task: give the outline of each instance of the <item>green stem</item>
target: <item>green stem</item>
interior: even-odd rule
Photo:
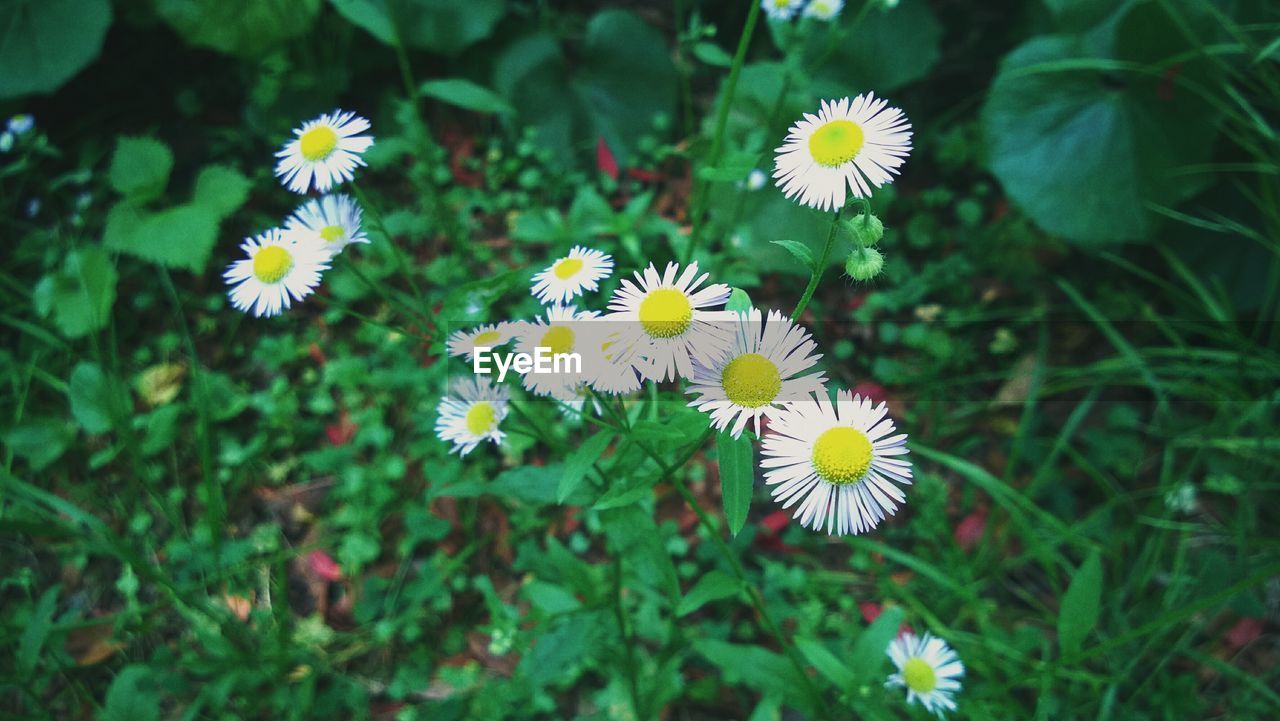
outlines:
[[[622,596],[623,584],[622,580],[623,576],[622,558],[621,553],[614,553],[614,592],[613,597],[615,613],[626,659],[626,668],[633,713],[637,721],[642,721],[646,718],[644,712],[639,689],[634,643],[628,625]]]
[[[708,158],[708,166],[713,167],[718,163],[723,146],[729,113],[739,76],[745,60],[745,56],[756,26],[761,8],[761,2],[752,0],[745,25],[742,31],[718,111],[711,152]],[[703,226],[703,217],[706,211],[707,181],[702,181],[697,184],[691,219],[692,228],[690,238],[683,260],[687,264],[692,258],[699,242]]]
[[[840,218],[843,208],[835,211],[827,240],[820,258],[811,272],[811,278],[791,316],[792,321],[798,320],[810,301],[817,287],[824,272],[838,231]]]
[[[421,305],[424,301],[424,297],[413,275],[409,264],[399,246],[386,228],[382,215],[355,181],[351,181],[351,187],[361,205],[369,215],[370,219],[376,230],[384,239],[392,251],[401,270],[414,294],[416,301]]]

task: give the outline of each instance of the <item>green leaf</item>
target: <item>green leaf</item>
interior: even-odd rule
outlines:
[[[0,82],[0,100],[35,93],[48,93],[58,89],[99,55],[105,35],[112,19],[112,9],[109,0],[11,0],[0,5]]]
[[[744,527],[749,511],[754,484],[753,447],[750,438],[743,436],[735,439],[725,431],[717,434],[716,444],[723,503],[727,522],[732,535],[736,536]]]
[[[141,450],[144,456],[152,456],[172,446],[177,434],[177,425],[182,409],[179,404],[169,404],[156,409],[148,415]]]
[[[243,174],[232,168],[212,164],[202,169],[196,180],[194,195],[194,203],[204,208],[219,219],[225,219],[241,207],[248,200],[251,183]]]
[[[897,635],[905,613],[899,606],[886,607],[881,613],[859,636],[849,657],[848,671],[853,675],[851,685],[871,683],[882,676],[881,669],[888,659],[887,652],[888,646]]]
[[[267,2],[228,2],[224,0],[155,0],[155,12],[190,44],[214,49],[224,53],[247,58],[259,57],[279,47],[284,40],[305,34],[311,27],[321,5],[321,0],[271,0]]]
[[[796,639],[796,647],[804,657],[819,673],[830,681],[839,689],[847,691],[853,689],[856,679],[853,672],[824,645],[817,639],[802,637]]]
[[[795,258],[801,262],[812,273],[816,268],[817,262],[810,248],[806,244],[791,240],[778,240],[770,242],[781,247],[787,251]]]
[[[676,616],[680,617],[690,614],[710,602],[735,596],[742,590],[742,585],[739,580],[718,570],[713,570],[703,576],[681,599],[676,609]]]
[[[891,91],[924,77],[939,59],[939,43],[942,36],[942,26],[932,11],[927,0],[903,0],[891,12],[876,8],[867,13],[844,12],[837,21],[837,27],[848,39],[838,43],[817,72],[818,97],[840,98],[851,94],[849,88],[873,88],[877,95]],[[814,43],[811,52],[824,52],[826,43]]]
[[[41,649],[44,645],[50,631],[61,586],[56,583],[43,593],[23,629],[16,659],[18,668],[25,679],[35,668]]]
[[[753,308],[752,302],[745,290],[736,287],[731,290],[729,298],[725,306],[725,310],[741,313],[748,312]]]
[[[734,644],[714,639],[703,638],[693,641],[694,650],[722,671],[726,682],[745,686],[757,691],[773,692],[792,699],[799,688],[803,688],[804,680],[799,677],[795,669],[784,656],[757,646]]]
[[[733,59],[731,55],[719,46],[709,41],[703,41],[694,45],[693,52],[696,58],[706,64],[718,67],[731,67]]]
[[[1073,577],[1061,601],[1058,622],[1059,645],[1063,654],[1069,655],[1079,651],[1085,639],[1093,629],[1099,617],[1102,586],[1102,568],[1099,553],[1095,550],[1089,555]]]
[[[467,80],[459,78],[426,81],[420,86],[421,93],[452,105],[477,112],[507,114],[515,111],[510,105],[492,90]]]
[[[172,268],[184,268],[196,273],[202,271],[216,242],[219,226],[219,216],[204,205],[190,204],[180,205],[154,213],[143,211],[127,203],[118,203],[108,214],[104,243],[106,247]]]
[[[59,331],[68,337],[76,338],[102,328],[107,324],[115,297],[117,274],[107,254],[97,247],[87,247],[68,254],[61,270],[45,276],[36,286],[33,297],[35,307],[41,315],[52,318]]]
[[[75,436],[75,429],[73,425],[63,420],[47,419],[32,419],[14,427],[4,434],[5,445],[16,455],[27,460],[33,471],[41,470],[58,459],[64,452]]]
[[[579,486],[591,468],[592,464],[599,460],[602,455],[614,438],[615,434],[612,430],[605,429],[599,432],[580,445],[566,461],[564,465],[564,471],[559,482],[557,492],[557,503],[563,504]]]
[[[118,396],[120,387],[116,386],[117,398],[112,398],[112,384],[97,364],[82,361],[73,369],[68,387],[68,393],[73,417],[87,433],[104,433],[113,427],[112,405],[122,403],[123,399]]]
[[[505,3],[501,0],[469,0],[463,3],[452,0],[330,0],[331,4],[349,21],[367,31],[380,41],[392,46],[402,42],[406,45],[450,55],[456,54],[468,46],[489,36],[497,22],[505,13]]]
[[[132,665],[124,668],[116,677],[109,688],[100,721],[159,721],[161,712],[159,694],[155,686],[152,670],[144,666]]]
[[[165,191],[174,162],[173,154],[166,144],[151,138],[141,138],[119,137],[108,172],[109,183],[117,191],[135,203],[144,203],[157,197]]]
[[[1079,37],[1035,37],[1005,57],[982,112],[990,168],[1011,198],[1044,230],[1073,240],[1094,243],[1140,239],[1150,235],[1154,221],[1148,203],[1172,204],[1199,186],[1176,172],[1177,167],[1207,160],[1215,135],[1212,112],[1182,94],[1161,102],[1156,79],[1146,79],[1122,72],[1112,59],[1089,57]]]

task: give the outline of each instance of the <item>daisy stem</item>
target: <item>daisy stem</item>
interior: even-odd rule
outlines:
[[[614,592],[613,597],[615,613],[625,653],[627,678],[633,713],[637,720],[645,719],[639,690],[634,645],[623,602],[623,577],[622,554],[614,552]]]
[[[401,270],[414,294],[416,302],[420,304],[424,303],[424,297],[418,285],[411,272],[410,267],[399,247],[390,233],[386,229],[382,216],[375,205],[371,203],[366,195],[356,182],[352,181],[350,186],[363,207],[369,214],[370,218],[378,233],[382,235],[391,249]]]
[[[340,254],[338,257],[346,268],[352,272],[356,277],[389,304],[400,309],[411,317],[415,317],[422,320],[430,327],[432,320],[425,314],[417,310],[404,301],[393,297],[384,287],[371,279],[365,274],[359,268],[346,254]]]
[[[826,243],[820,258],[815,264],[811,271],[811,278],[791,316],[791,320],[797,321],[807,306],[815,291],[825,270],[839,227],[839,220],[844,208],[840,208],[834,213],[831,226]]]
[[[739,76],[745,60],[745,56],[755,29],[761,8],[761,2],[751,2],[748,14],[724,88],[724,92],[717,113],[716,128],[707,162],[708,167],[714,167],[719,160],[722,151],[729,113]],[[695,189],[690,217],[692,229],[689,241],[684,254],[683,262],[687,263],[692,260],[701,236],[704,216],[706,212],[708,181],[704,180],[698,183]]]

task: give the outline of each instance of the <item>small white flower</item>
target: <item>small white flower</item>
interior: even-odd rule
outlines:
[[[474,356],[475,349],[480,347],[491,348],[503,345],[513,338],[517,329],[517,324],[506,322],[495,324],[482,325],[471,330],[459,330],[450,335],[447,344],[448,354],[452,356],[465,357],[469,360]]]
[[[887,653],[899,671],[887,679],[886,687],[906,687],[908,703],[919,701],[926,710],[940,717],[944,716],[944,712],[957,709],[953,697],[960,689],[959,679],[963,677],[964,668],[956,653],[942,640],[926,632],[922,638],[910,633],[903,633],[888,646]]]
[[[15,141],[15,136],[9,131],[7,130],[0,133],[0,153],[7,153],[13,148]]]
[[[34,119],[32,115],[28,114],[19,114],[11,117],[7,125],[7,130],[15,135],[22,135],[34,128]]]
[[[533,277],[532,294],[544,304],[564,304],[585,291],[597,291],[599,281],[609,276],[614,268],[612,257],[600,251],[579,246],[574,246],[567,256],[559,259]]]
[[[769,18],[774,20],[783,21],[790,20],[797,12],[802,4],[803,0],[761,0],[761,7]]]
[[[491,385],[487,380],[475,377],[466,377],[454,382],[448,395],[441,400],[437,409],[436,433],[441,440],[455,444],[452,450],[464,457],[482,442],[488,440],[499,445],[506,434],[499,428],[508,411],[507,405],[509,397],[506,388]]]
[[[362,228],[362,208],[346,194],[334,194],[311,200],[298,208],[286,221],[286,230],[314,234],[331,254],[337,255],[349,244],[370,242]]]
[[[372,136],[358,135],[371,127],[369,121],[352,113],[337,110],[307,122],[294,131],[295,137],[276,153],[278,160],[275,173],[286,187],[297,193],[306,193],[311,186],[321,193],[328,192],[330,188],[353,178],[355,168],[366,164],[360,156],[375,142]]]
[[[792,126],[783,145],[776,149],[774,179],[787,198],[796,198],[800,204],[832,212],[845,206],[847,189],[856,197],[870,197],[872,188],[889,183],[911,150],[911,125],[899,108],[886,108],[887,102],[870,93],[850,99],[822,101],[819,115],[809,114]]]
[[[722,305],[729,298],[730,288],[723,284],[712,284],[698,290],[710,274],[699,275],[696,261],[681,271],[677,263],[669,263],[661,276],[652,263],[644,271],[635,273],[636,282],[624,279],[611,300],[606,320],[613,322],[613,350],[622,362],[630,359],[645,378],[661,382],[669,379],[693,377],[693,359],[705,366],[711,364],[729,349],[732,339],[728,322],[734,320],[734,314],[710,309]]]
[[[824,392],[825,377],[821,372],[805,375],[799,375],[813,366],[822,355],[811,355],[817,347],[809,333],[776,310],[771,310],[765,320],[759,310],[752,308],[749,313],[740,313],[734,323],[734,342],[729,352],[708,367],[695,363],[695,371],[686,392],[699,395],[690,405],[710,414],[713,426],[720,431],[728,429],[734,437],[739,437],[749,420],[758,434],[761,416],[772,417],[786,402],[812,398],[812,394]]]
[[[579,362],[575,365],[566,363],[548,372],[541,372],[536,368],[524,374],[522,381],[525,388],[537,395],[550,396],[562,401],[573,400],[583,385],[588,384],[592,378],[584,355],[600,344],[597,327],[587,323],[598,315],[593,311],[578,312],[574,306],[556,306],[547,307],[545,319],[541,317],[520,326],[516,331],[516,352],[536,357],[540,347],[553,364],[556,356],[578,356]]]
[[[896,434],[885,403],[873,407],[871,400],[841,389],[834,404],[824,391],[813,399],[791,402],[770,417],[769,430],[763,437],[761,462],[767,485],[773,486],[772,497],[786,508],[801,502],[793,516],[805,526],[841,535],[869,532],[907,500],[896,484],[908,485],[912,482],[911,464],[900,457],[907,455],[906,434]]]
[[[253,312],[256,317],[277,315],[290,306],[293,300],[300,301],[312,292],[319,283],[323,272],[329,268],[330,255],[317,241],[278,229],[271,229],[254,238],[247,239],[241,246],[249,258],[232,262],[223,276],[231,288],[228,293],[233,306],[240,311]]]
[[[837,17],[842,11],[844,4],[844,0],[810,0],[803,13],[803,16],[820,20],[829,21]]]
[[[751,191],[757,191],[763,188],[768,183],[768,176],[763,170],[757,169],[753,169],[750,173],[747,179],[746,184],[747,189]]]

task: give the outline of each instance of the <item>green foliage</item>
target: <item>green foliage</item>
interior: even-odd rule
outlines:
[[[0,66],[5,69],[0,75],[0,99],[16,97],[36,93],[47,93],[57,90],[99,55],[106,32],[112,21],[112,7],[109,0],[13,0],[0,7]]]
[[[101,249],[90,247],[68,254],[59,270],[45,275],[35,287],[33,297],[34,307],[40,315],[51,319],[61,333],[72,338],[84,336],[107,325],[116,296],[117,273],[109,256]]]
[[[173,154],[166,144],[151,138],[140,138],[120,137],[117,142],[109,170],[109,180],[112,188],[131,201],[140,204],[153,200],[162,195],[168,183],[174,162]]]
[[[843,42],[836,42],[830,50],[825,47],[815,83],[826,97],[842,97],[871,90],[880,96],[923,78],[938,61],[942,27],[926,0],[903,0],[892,10],[873,8],[867,13],[844,12],[836,24],[848,39]],[[860,25],[853,24],[860,17]]]
[[[191,44],[246,58],[256,58],[278,48],[287,40],[303,35],[308,32],[322,4],[322,0],[271,0],[267,2],[238,3],[221,0],[154,0],[156,13]]]
[[[1073,576],[1065,594],[1061,600],[1058,623],[1059,644],[1064,654],[1073,654],[1079,650],[1084,640],[1093,629],[1098,620],[1102,595],[1102,568],[1099,554],[1095,551],[1089,555]]]
[[[745,435],[736,439],[724,431],[716,436],[717,455],[724,510],[730,533],[736,536],[743,528],[749,513],[754,482],[754,452],[750,437]]]
[[[393,46],[398,44],[453,55],[489,35],[506,10],[504,0],[473,0],[463,4],[448,0],[329,0],[336,10],[351,22],[365,30],[382,42]]]
[[[119,396],[120,386],[107,377],[95,363],[82,362],[75,367],[71,375],[68,390],[72,415],[84,430],[89,433],[104,433],[113,427],[115,414],[123,410],[125,401]]]
[[[504,114],[514,112],[513,108],[500,97],[489,89],[467,80],[459,78],[425,81],[420,87],[420,91],[425,95],[464,109],[478,112]]]

